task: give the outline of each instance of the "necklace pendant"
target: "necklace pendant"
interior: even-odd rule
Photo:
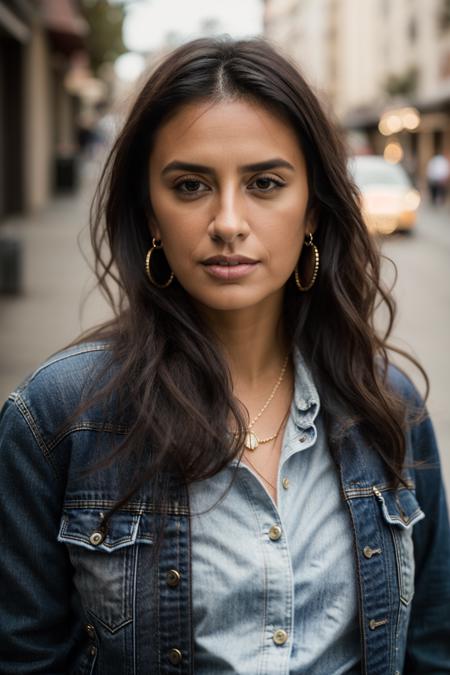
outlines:
[[[257,436],[251,431],[249,430],[246,432],[244,444],[247,449],[253,451],[258,447],[259,443]]]

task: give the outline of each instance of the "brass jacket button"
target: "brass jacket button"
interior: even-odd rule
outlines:
[[[381,626],[382,626],[388,623],[388,618],[384,618],[379,620],[371,619],[369,622],[369,629],[374,630]]]
[[[89,539],[90,543],[95,546],[100,544],[104,541],[105,537],[104,533],[100,531],[95,531],[90,535]]]
[[[94,626],[90,624],[86,624],[85,627],[86,632],[91,639],[95,639],[96,635]]]
[[[288,635],[286,631],[282,629],[277,629],[274,633],[272,637],[273,641],[275,644],[280,646],[284,644],[285,644],[288,639]]]
[[[269,533],[269,537],[272,541],[276,541],[280,539],[282,535],[282,529],[278,525],[274,525],[270,528]]]
[[[363,550],[363,555],[368,559],[370,559],[375,555],[381,554],[381,548],[372,549],[370,546],[365,546]]]
[[[174,648],[169,651],[168,656],[169,660],[172,665],[178,665],[181,663],[182,659],[182,654],[180,650],[175,648]]]
[[[283,479],[282,484],[283,487],[286,491],[289,487],[289,480],[287,477]]]
[[[180,573],[176,570],[172,569],[167,572],[166,577],[166,582],[168,586],[172,587],[176,587],[180,583],[181,577]]]

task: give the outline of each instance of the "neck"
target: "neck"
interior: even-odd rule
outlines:
[[[239,310],[217,312],[207,309],[202,311],[207,321],[213,329],[223,346],[230,370],[234,387],[238,389],[252,389],[258,387],[262,380],[267,378],[271,381],[279,372],[288,350],[288,343],[281,319],[282,309],[282,304],[279,299],[275,299],[269,307],[266,299],[263,307],[258,306]]]

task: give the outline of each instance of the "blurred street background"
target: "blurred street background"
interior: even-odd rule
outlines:
[[[415,355],[427,370],[432,385],[428,404],[439,439],[447,489],[450,494],[450,418],[448,405],[450,374],[450,200],[449,196],[450,122],[450,0],[229,0],[225,3],[205,0],[0,0],[0,400],[4,400],[12,389],[47,356],[72,340],[77,334],[109,316],[109,308],[95,287],[89,243],[88,208],[105,153],[113,140],[143,74],[170,49],[195,36],[228,33],[234,36],[264,35],[297,63],[340,129],[347,144],[355,178],[361,190],[364,217],[385,255],[397,265],[398,277],[394,292],[399,308],[393,343]],[[386,260],[382,272],[388,285],[394,282],[393,267]],[[422,391],[424,386],[418,373],[401,361]]]

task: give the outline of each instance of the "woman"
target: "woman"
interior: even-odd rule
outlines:
[[[167,57],[145,84],[110,155],[99,188],[92,220],[99,280],[116,309],[115,319],[48,361],[12,394],[3,411],[1,424],[3,575],[1,673],[168,673],[225,674],[450,673],[450,553],[448,519],[433,432],[421,402],[407,378],[387,363],[387,341],[393,317],[393,302],[379,282],[379,260],[362,220],[356,191],[347,174],[345,152],[313,94],[296,70],[262,41],[200,40],[184,45]],[[378,296],[386,303],[392,319],[384,337],[377,334],[372,320]],[[117,282],[119,293],[109,290],[108,281]]]

